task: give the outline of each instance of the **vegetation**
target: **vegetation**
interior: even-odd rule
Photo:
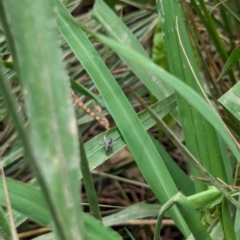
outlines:
[[[174,238],[173,233],[186,239],[240,239],[239,165],[240,157],[240,122],[239,47],[240,17],[237,11],[237,2],[199,1],[172,1],[122,0],[108,1],[98,0],[94,3],[87,1],[65,1],[53,0],[29,1],[0,0],[1,37],[0,86],[1,147],[0,230],[1,238],[8,240],[15,239],[145,239]],[[172,231],[172,236],[166,235],[163,225]],[[176,230],[169,227],[169,217]]]

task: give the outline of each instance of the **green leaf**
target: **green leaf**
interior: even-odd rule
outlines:
[[[84,146],[81,134],[80,133],[79,139],[80,145],[81,163],[80,162],[82,176],[83,176],[84,185],[86,190],[87,197],[89,204],[91,214],[97,219],[101,221],[101,212],[98,204],[98,200],[94,185],[93,179],[89,168],[89,164],[86,156],[86,152]]]
[[[226,75],[229,71],[239,59],[240,57],[240,46],[237,46],[232,52],[228,59],[227,60],[221,72],[219,77],[218,78],[219,81],[224,75]]]

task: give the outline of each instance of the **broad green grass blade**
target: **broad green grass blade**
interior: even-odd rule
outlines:
[[[230,113],[240,121],[240,83],[238,82],[227,92],[222,96],[218,100]]]
[[[52,225],[49,211],[48,210],[47,204],[40,190],[28,184],[23,183],[12,179],[6,179],[10,197],[13,209],[17,210],[18,212],[23,214],[32,220],[37,222],[46,227],[52,228]],[[115,239],[117,240],[122,238],[118,234],[111,229],[105,226],[99,221],[85,213],[83,213],[83,216],[86,228],[87,234],[89,240],[95,240],[99,239],[103,240],[107,239],[110,240]],[[0,204],[4,206],[6,205],[4,193],[2,188],[0,188]],[[2,176],[0,179],[0,184],[2,184]]]
[[[183,130],[187,147],[195,157],[214,177],[218,177],[228,183],[232,183],[232,178],[231,173],[232,171],[229,159],[223,159],[221,152],[224,151],[227,153],[227,147],[220,143],[221,139],[213,128],[215,123],[211,120],[213,127],[205,120],[207,113],[204,113],[203,104],[201,108],[203,115],[202,117],[192,105],[191,107],[193,99],[188,96],[183,96],[177,95],[177,102],[178,106]],[[179,1],[163,1],[157,0],[157,4],[161,26],[164,36],[164,43],[168,60],[171,73],[175,75],[198,93],[203,96],[203,94],[198,84],[203,85],[203,81],[196,63],[189,39],[185,28]],[[206,185],[200,182],[195,182],[196,191],[200,191],[206,189]],[[192,174],[195,176],[199,176],[199,172],[192,166]],[[187,55],[184,55],[183,49]],[[187,98],[187,102],[183,98]],[[189,63],[187,60],[188,57]]]
[[[165,202],[178,191],[169,173],[160,156],[138,118],[130,104],[117,83],[90,42],[69,14],[58,1],[55,1],[56,7],[56,16],[59,29],[67,42],[90,76],[96,85],[104,101],[107,108],[111,114],[119,130],[143,175],[151,188],[157,197],[161,202]],[[189,235],[189,231],[186,225],[176,207],[169,212],[169,214],[186,237]]]
[[[85,239],[85,229],[81,213],[79,190],[78,170],[79,166],[79,153],[76,122],[69,94],[69,86],[63,64],[61,60],[61,54],[58,45],[56,24],[55,24],[52,6],[49,1],[30,1],[26,0],[19,2],[11,1],[1,1],[1,16],[5,33],[8,39],[19,79],[21,83],[28,117],[31,127],[30,135],[26,137],[29,142],[31,138],[31,151],[34,154],[29,156],[30,164],[35,172],[45,197],[52,218],[57,239]]]
[[[93,17],[97,19],[98,23],[99,21],[103,27],[112,38],[121,43],[131,48],[140,53],[145,57],[149,58],[147,53],[137,39],[132,33],[125,25],[121,19],[116,16],[116,15],[108,6],[103,0],[97,0],[92,13]],[[122,58],[136,75],[146,86],[157,99],[160,100],[169,95],[173,93],[172,88],[163,82],[159,79],[155,82],[153,81],[149,81],[152,77],[150,72],[146,71],[142,71],[135,63],[130,61],[126,58],[122,57]],[[159,84],[156,87],[156,82]]]

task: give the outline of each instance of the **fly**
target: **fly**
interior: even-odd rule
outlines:
[[[112,150],[113,145],[113,141],[112,138],[110,138],[108,139],[105,135],[104,137],[105,147],[104,148],[106,153],[107,153],[111,150]]]

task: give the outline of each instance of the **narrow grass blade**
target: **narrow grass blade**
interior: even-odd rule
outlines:
[[[71,80],[71,85],[72,89],[76,91],[97,101],[101,106],[105,106],[104,103],[100,97],[94,94],[93,93],[83,86],[77,83],[73,80]]]
[[[57,8],[56,15],[59,29],[73,51],[91,77],[98,89],[104,101],[107,108],[111,114],[119,130],[132,154],[144,177],[153,191],[161,202],[165,202],[178,191],[169,173],[160,156],[131,106],[126,97],[107,68],[90,42],[69,14],[57,0],[55,2]],[[189,235],[189,231],[186,225],[178,211],[177,208],[173,208],[169,213],[186,237]],[[131,133],[129,135],[129,129],[131,129]]]
[[[11,240],[11,232],[7,216],[6,217],[6,213],[0,205],[0,237],[4,238],[6,240]]]
[[[89,167],[87,158],[82,139],[82,137],[80,134],[79,139],[80,146],[81,162],[81,170],[83,177],[84,184],[86,189],[86,192],[90,208],[91,212],[92,215],[97,219],[101,221],[101,214],[100,209],[98,203],[97,195],[95,190],[93,181]]]
[[[240,99],[240,84],[238,81],[238,83],[234,85],[231,89],[222,96],[218,100],[232,115],[240,121],[240,103],[239,105]]]
[[[131,233],[126,227],[125,230],[127,233],[130,239],[131,240],[136,240]]]
[[[227,200],[224,198],[221,204],[221,217],[222,223],[225,239],[229,239],[236,240],[236,237],[234,229],[234,220],[231,215],[230,210],[231,207],[232,209],[232,206],[228,204]]]
[[[235,216],[234,229],[237,240],[240,240],[240,223],[239,225],[240,219],[240,208],[237,208],[236,214]],[[240,205],[240,194],[238,198],[238,202]]]
[[[222,70],[218,79],[218,80],[222,78],[224,75],[228,73],[228,72],[240,58],[240,46],[239,46],[235,48],[227,60],[225,64],[223,69]]]
[[[14,240],[18,240],[17,232],[16,228],[14,224],[14,219],[12,209],[11,203],[7,186],[5,173],[1,165],[1,169],[2,181],[2,185],[5,196],[6,205],[6,209],[8,213],[8,217],[10,230],[11,232],[11,239]]]

